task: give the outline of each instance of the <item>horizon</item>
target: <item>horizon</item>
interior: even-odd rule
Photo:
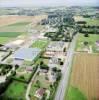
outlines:
[[[37,1],[29,0],[21,0],[23,1],[17,0],[0,0],[0,7],[46,7],[61,6],[68,6],[66,7],[71,6],[99,6],[98,3],[99,5],[99,1],[97,0],[86,0],[88,1],[84,0],[83,1],[81,0],[70,0],[72,1],[68,0],[53,0],[55,1],[52,0],[48,1],[50,0],[43,1],[45,0],[35,0]]]

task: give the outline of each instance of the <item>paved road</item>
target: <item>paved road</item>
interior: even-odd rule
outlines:
[[[76,35],[71,43],[67,53],[67,56],[63,67],[62,72],[63,76],[62,74],[62,79],[61,80],[58,88],[56,93],[55,100],[64,100],[65,92],[68,85],[68,82],[70,74],[72,62],[74,53],[74,50],[76,45],[77,35]]]
[[[26,93],[26,100],[30,100],[30,99],[29,95],[32,84],[34,79],[39,71],[39,67],[36,72],[33,76],[29,84],[28,85]]]

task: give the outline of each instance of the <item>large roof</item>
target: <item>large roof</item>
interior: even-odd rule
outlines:
[[[40,53],[41,50],[37,48],[22,48],[18,50],[14,53],[13,58],[25,60],[29,60],[30,61],[34,60],[36,56]]]

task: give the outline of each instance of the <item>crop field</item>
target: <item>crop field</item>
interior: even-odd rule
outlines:
[[[42,19],[48,17],[46,15],[32,16],[16,16],[12,15],[14,16],[0,16],[0,28],[2,26],[6,26],[12,24],[22,22],[33,22],[33,20],[36,24],[37,23]]]
[[[0,37],[16,37],[22,34],[25,34],[22,32],[0,32]]]
[[[84,43],[85,41],[89,43],[87,44],[92,47],[92,51],[95,53],[99,52],[97,49],[96,41],[98,41],[99,39],[99,35],[93,34],[89,34],[89,37],[85,37],[84,34],[79,34],[79,36],[77,37],[79,37],[77,41],[76,50],[77,51],[83,51],[84,47]]]
[[[22,98],[22,100],[24,100],[23,97],[24,99],[25,95],[26,84],[20,82],[14,81],[8,88],[5,93],[4,95],[7,97],[12,97],[13,99],[18,98]]]
[[[26,31],[28,23],[29,22],[25,23],[27,22],[19,22],[21,23],[17,23],[5,26],[1,27],[0,28],[0,32],[26,32],[27,30]]]
[[[70,78],[70,82],[68,92],[65,98],[68,98],[65,100],[99,100],[99,55],[97,54],[89,54],[83,53],[79,53],[75,55],[74,58],[72,70]]]
[[[31,24],[35,25],[43,19],[47,17],[46,15],[39,15],[37,16],[0,16],[0,43],[2,44],[6,43],[11,39],[16,37],[20,35],[26,34],[28,29],[29,23],[33,23]]]
[[[85,18],[81,16],[75,16],[74,18],[75,22],[82,21],[86,21],[87,23],[87,25],[94,26],[99,26],[99,19],[86,18]]]
[[[34,24],[31,26],[35,25],[43,19],[47,17],[46,15],[40,15],[38,16],[1,16],[0,19],[0,32],[26,32],[28,29],[30,23]]]
[[[11,40],[11,38],[7,37],[0,37],[0,44],[4,44]]]

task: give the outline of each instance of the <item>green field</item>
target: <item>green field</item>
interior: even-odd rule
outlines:
[[[0,37],[0,44],[4,44],[11,40],[11,38],[9,37]]]
[[[95,43],[98,39],[99,41],[99,35],[93,34],[89,34],[89,37],[84,37],[84,34],[79,34],[76,47],[76,51],[79,49],[83,49],[84,48],[83,43],[83,42],[87,41],[88,42],[90,46],[92,46],[93,53],[94,52],[98,52],[96,49],[96,44]]]
[[[47,46],[48,42],[47,40],[38,40],[36,41],[32,44],[33,49],[34,48],[38,48],[43,49]]]
[[[86,18],[82,16],[75,16],[75,22],[84,21],[88,22],[87,23],[87,25],[94,26],[99,26],[99,19],[97,18]]]
[[[16,37],[22,34],[25,34],[22,32],[0,32],[0,37]]]
[[[99,19],[94,19],[88,18],[84,18],[84,21],[88,22],[87,23],[87,25],[95,26],[99,26]]]
[[[0,27],[0,32],[26,32],[27,30],[27,25],[31,22],[19,22],[12,24]]]
[[[67,94],[64,99],[65,100],[87,100],[84,94],[77,88],[75,88],[71,86],[71,88],[70,86]]]
[[[18,22],[13,24],[7,25],[10,26],[18,26],[27,25],[31,22]]]
[[[20,82],[15,81],[10,85],[9,86],[4,95],[7,97],[12,97],[13,99],[17,98],[21,98],[19,97],[24,98],[25,96],[26,85],[25,84]],[[23,100],[23,99],[22,98],[22,100]]]

